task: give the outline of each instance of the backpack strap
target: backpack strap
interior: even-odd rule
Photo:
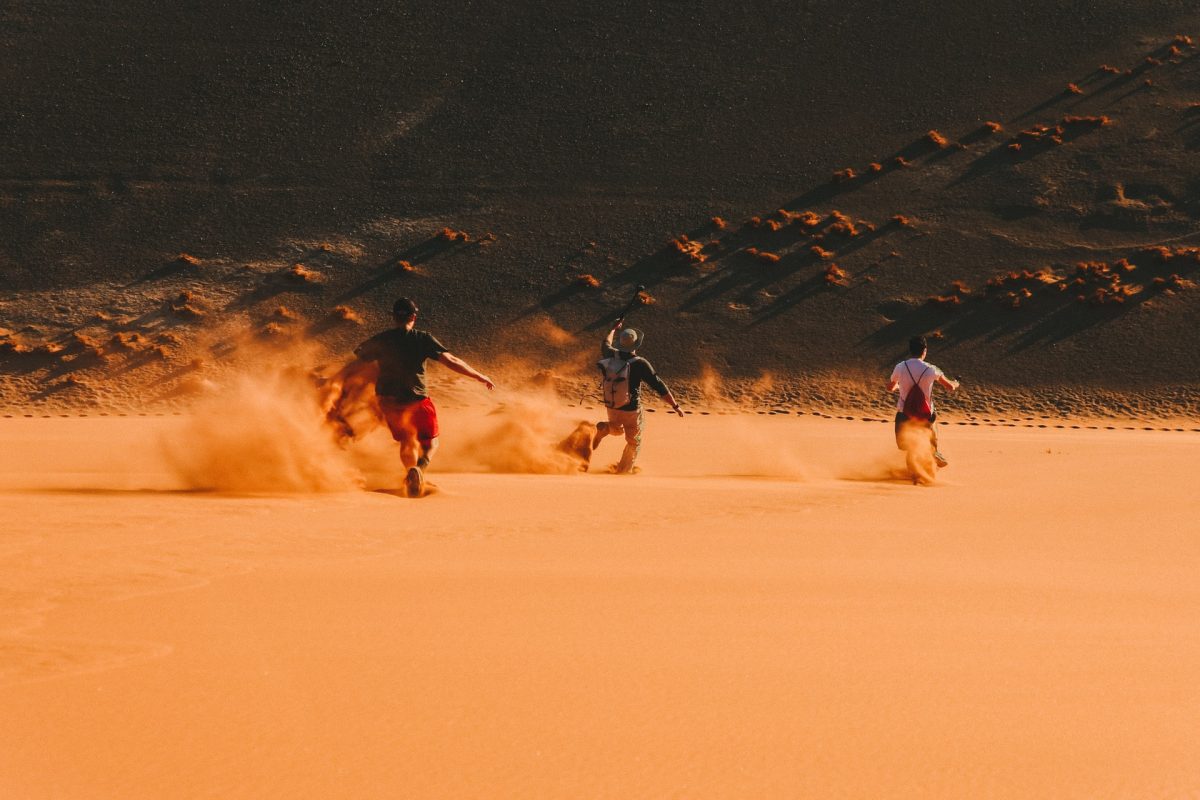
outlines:
[[[931,365],[927,365],[925,371],[924,369],[921,375],[921,378],[914,379],[912,375],[911,370],[908,365],[906,360],[904,363],[905,368],[908,373],[911,381],[912,379],[915,386],[919,387],[920,380],[923,379],[924,375],[933,367]]]
[[[910,394],[913,389],[924,392],[920,388],[920,381],[929,370],[932,369],[932,365],[927,365],[925,370],[921,374],[920,378],[913,378],[911,370],[908,365],[907,360],[904,360],[904,364],[906,371],[913,382],[913,386],[910,389]],[[903,402],[907,402],[907,393],[902,401]],[[929,404],[932,408],[931,396]]]

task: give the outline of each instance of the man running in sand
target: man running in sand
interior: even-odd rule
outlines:
[[[399,443],[401,460],[406,471],[404,489],[408,497],[420,497],[424,488],[424,473],[438,444],[439,429],[436,408],[425,390],[425,360],[435,360],[456,372],[479,381],[490,390],[494,388],[493,381],[451,353],[430,333],[415,328],[418,311],[416,303],[408,298],[400,298],[394,304],[392,313],[395,326],[363,342],[354,351],[355,359],[343,369],[342,376],[360,374],[370,364],[379,370],[374,382],[380,411],[394,439]]]
[[[901,435],[902,429],[907,422],[920,422],[928,425],[934,458],[939,468],[948,466],[948,461],[939,450],[935,423],[937,415],[933,403],[933,389],[936,382],[952,392],[959,388],[959,381],[948,379],[940,368],[925,361],[928,348],[926,339],[923,335],[910,338],[909,349],[911,357],[897,364],[893,370],[887,386],[888,392],[899,391],[895,421],[895,431],[897,446],[901,449],[906,449]],[[922,392],[928,408],[928,418],[917,413],[912,420],[905,410],[914,387]],[[912,401],[919,401],[920,397],[912,397]]]
[[[601,347],[602,358],[597,363],[602,375],[603,398],[607,412],[607,420],[598,422],[592,444],[594,450],[606,436],[624,434],[626,444],[620,460],[612,469],[618,474],[632,474],[640,448],[644,417],[640,401],[640,390],[643,383],[649,384],[681,418],[683,412],[669,389],[646,359],[635,354],[645,337],[639,330],[623,327],[623,320],[617,320]]]

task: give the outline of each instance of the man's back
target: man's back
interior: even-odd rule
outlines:
[[[628,362],[628,369],[624,376],[627,381],[628,402],[619,406],[620,410],[636,410],[640,404],[640,390],[643,383],[648,384],[660,395],[667,393],[667,387],[645,358],[627,353],[621,353],[608,347],[608,356],[597,363],[602,375],[606,376],[621,369],[621,362]]]
[[[379,396],[392,398],[404,402],[418,400],[427,396],[424,366],[426,360],[435,359],[448,350],[428,332],[414,329],[394,328],[382,332],[362,343],[354,352],[360,360],[377,362],[379,369],[379,376],[376,383],[376,392]]]
[[[920,358],[912,357],[897,364],[891,375],[891,381],[899,385],[899,391],[896,408],[900,411],[904,410],[906,400],[913,386],[919,386],[925,397],[929,399],[930,408],[933,408],[933,387],[938,378],[943,375],[942,370]]]

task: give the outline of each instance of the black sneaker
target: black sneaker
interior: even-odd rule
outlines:
[[[934,458],[936,463],[939,468],[944,468],[948,466],[948,461],[942,453],[938,452],[934,452]]]
[[[410,498],[417,498],[421,497],[424,489],[424,477],[421,469],[414,466],[408,470],[404,482],[405,495]]]

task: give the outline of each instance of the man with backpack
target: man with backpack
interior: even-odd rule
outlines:
[[[613,469],[618,474],[628,474],[634,471],[634,464],[639,453],[644,417],[640,401],[640,387],[647,383],[682,418],[683,413],[670,390],[656,373],[648,361],[635,353],[645,339],[641,331],[623,326],[623,320],[618,319],[601,346],[602,359],[597,364],[602,374],[602,393],[608,420],[598,422],[592,444],[594,450],[606,436],[624,434],[626,444],[620,460]]]
[[[907,449],[902,433],[907,426],[918,425],[927,427],[938,467],[946,467],[949,461],[939,452],[935,424],[937,415],[933,404],[932,391],[936,382],[952,392],[960,386],[959,381],[948,379],[940,368],[925,361],[927,354],[927,339],[923,336],[914,336],[909,342],[909,350],[911,357],[897,364],[891,374],[887,388],[889,392],[899,391],[895,421],[895,431],[897,446],[902,450]]]

